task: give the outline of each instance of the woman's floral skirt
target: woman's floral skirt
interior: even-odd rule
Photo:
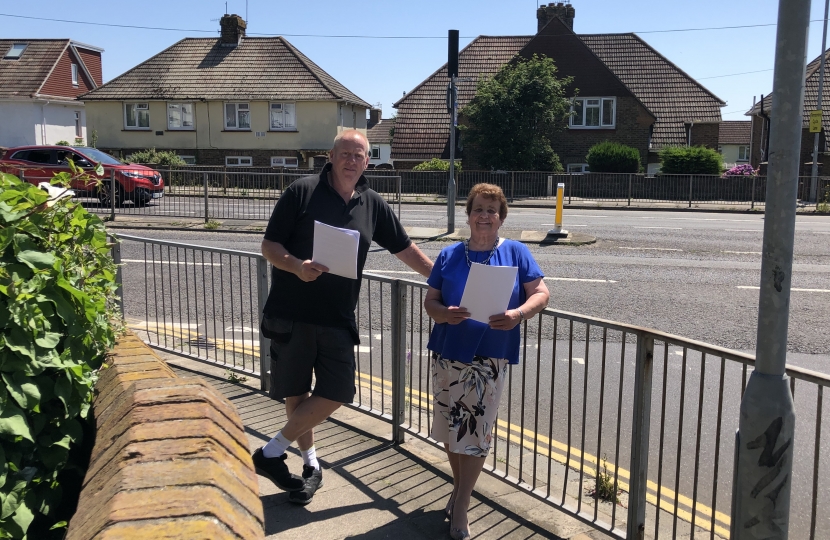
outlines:
[[[476,356],[470,364],[445,359],[433,351],[431,359],[434,406],[433,422],[430,435],[434,439],[443,443],[450,452],[482,457],[486,457],[491,449],[494,425],[507,372],[508,360]]]

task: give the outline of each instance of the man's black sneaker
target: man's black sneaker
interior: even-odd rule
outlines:
[[[302,476],[305,482],[302,490],[289,493],[289,501],[298,504],[305,505],[311,502],[315,493],[323,484],[322,470],[304,464]]]
[[[276,486],[285,491],[292,492],[303,490],[305,486],[305,481],[297,475],[290,473],[286,464],[287,454],[278,457],[270,458],[265,457],[261,447],[253,453],[252,457],[256,472],[259,475],[267,478],[273,482]]]

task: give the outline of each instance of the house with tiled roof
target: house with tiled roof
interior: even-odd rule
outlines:
[[[84,104],[76,97],[102,85],[101,48],[68,39],[0,39],[0,127],[0,146],[6,147],[41,144],[54,144],[60,140],[82,145],[86,140],[86,116]]]
[[[572,172],[586,170],[585,157],[589,148],[600,141],[611,140],[639,149],[644,167],[653,173],[659,166],[658,151],[667,146],[702,145],[717,149],[718,125],[721,120],[720,109],[726,104],[633,33],[584,35],[573,32],[575,9],[571,6],[560,3],[540,6],[537,11],[537,34],[532,36],[479,36],[459,53],[458,107],[463,107],[473,98],[478,81],[494,75],[516,56],[529,58],[536,54],[554,59],[560,77],[573,76],[573,82],[567,89],[573,97],[573,114],[562,131],[554,136],[552,143],[563,164]],[[448,158],[450,116],[446,109],[447,68],[445,64],[395,104],[398,113],[391,155],[398,169],[435,157]]]
[[[335,136],[344,129],[355,128],[365,133],[367,111],[373,107],[342,85],[282,37],[249,37],[245,35],[246,22],[238,15],[224,15],[220,21],[220,38],[185,38],[97,89],[81,96],[87,105],[89,126],[97,130],[100,147],[124,155],[145,148],[173,150],[192,163],[214,165],[312,167],[314,157],[327,153]]]
[[[718,150],[722,154],[725,168],[729,168],[740,164],[749,163],[750,155],[751,131],[751,121],[722,121],[719,127],[719,133],[718,137],[719,145]]]
[[[810,111],[818,109],[818,91],[820,71],[821,54],[806,66],[806,72],[800,157],[800,175],[810,175],[813,158],[813,153],[815,134],[809,132],[809,123]],[[760,98],[746,114],[750,119],[752,127],[751,164],[756,168],[767,161],[770,114],[773,104],[773,97],[771,93]],[[827,135],[830,131],[830,71],[830,48],[825,53],[825,67],[826,71],[822,99],[822,130],[819,135],[819,168],[821,174],[823,160],[827,161],[825,155],[829,150],[826,141]]]
[[[373,109],[369,113],[367,136],[370,146],[370,166],[376,166],[384,164],[392,165],[391,156],[391,149],[392,135],[395,124],[395,117],[391,118],[383,119],[381,109]]]

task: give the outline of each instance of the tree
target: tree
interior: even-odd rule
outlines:
[[[474,98],[460,111],[467,124],[462,126],[465,147],[472,152],[477,162],[484,167],[508,170],[562,171],[562,166],[551,145],[551,138],[554,133],[564,128],[570,111],[570,102],[564,89],[573,82],[571,77],[557,78],[557,69],[552,58],[535,56],[529,59],[518,57],[503,67],[494,77],[480,81]]]

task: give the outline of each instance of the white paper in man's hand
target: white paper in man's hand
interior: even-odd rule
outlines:
[[[359,231],[334,227],[314,220],[314,237],[312,261],[323,265],[329,268],[329,273],[352,279],[357,279],[357,260],[360,235]]]
[[[511,266],[492,266],[472,263],[460,304],[470,312],[472,319],[484,323],[489,323],[489,317],[504,313],[507,309],[515,284],[518,268]]]

